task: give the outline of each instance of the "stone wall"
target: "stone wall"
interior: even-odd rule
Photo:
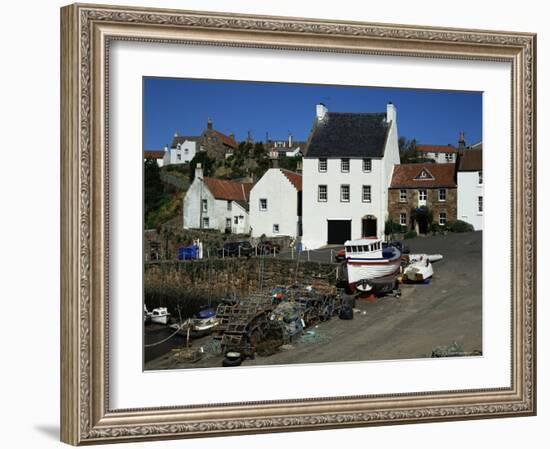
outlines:
[[[313,285],[321,289],[330,288],[336,283],[337,265],[312,262],[301,262],[298,266],[295,260],[272,258],[231,258],[194,261],[146,263],[144,269],[144,295],[146,304],[149,309],[160,306],[167,306],[174,311],[176,305],[182,306],[184,317],[192,314],[202,305],[217,302],[227,295],[243,296],[262,291],[269,291],[276,286],[301,282]]]
[[[427,189],[427,200],[426,205],[433,215],[433,223],[439,224],[439,212],[446,212],[447,216],[447,223],[452,222],[457,220],[457,188],[446,188],[446,201],[439,201],[439,188]],[[407,228],[411,227],[410,217],[411,215],[411,209],[418,207],[418,189],[407,189],[407,202],[399,202],[400,189],[389,189],[388,194],[388,208],[389,218],[394,222],[399,224],[399,219],[400,213],[407,213]]]

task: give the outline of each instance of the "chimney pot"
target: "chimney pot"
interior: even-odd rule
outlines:
[[[320,121],[324,120],[325,117],[328,112],[328,110],[326,106],[322,103],[318,103],[316,107],[316,116],[318,121]]]

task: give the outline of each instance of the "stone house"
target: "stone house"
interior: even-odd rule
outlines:
[[[218,131],[213,128],[213,124],[211,119],[208,118],[207,127],[198,139],[199,151],[206,151],[208,156],[212,159],[219,161],[231,156],[238,147],[234,134],[227,135]]]
[[[251,190],[250,195],[250,215],[251,237],[260,237],[264,235],[268,237],[287,236],[295,238],[301,235],[302,204],[302,175],[285,169],[271,168],[264,174]]]
[[[194,180],[186,193],[183,202],[183,229],[216,229],[221,232],[241,234],[246,234],[250,232],[249,215],[249,202],[250,194],[253,184],[248,183],[205,177],[201,166],[197,164]]]
[[[430,224],[427,219],[425,214],[414,212],[421,208],[425,208],[432,216],[432,223],[442,226],[457,219],[457,185],[455,179],[455,164],[425,163],[418,163],[414,164],[401,164],[394,167],[393,174],[388,192],[388,203],[389,219],[409,229],[413,227],[419,233],[424,234],[428,232]],[[418,218],[414,224],[411,216],[416,213]]]
[[[397,111],[393,103],[388,103],[385,113],[353,113],[329,112],[325,105],[318,103],[312,131],[309,137],[303,159],[303,233],[302,242],[305,247],[313,249],[329,244],[341,244],[350,239],[365,236],[382,236],[388,212],[387,190],[389,186],[394,165],[400,163],[398,144]]]

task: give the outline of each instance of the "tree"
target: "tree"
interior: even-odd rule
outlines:
[[[214,165],[214,160],[209,157],[205,151],[199,151],[193,158],[188,166],[190,171],[189,175],[191,183],[194,179],[196,166],[200,162],[202,167],[204,176],[211,176],[215,168]]]
[[[401,136],[398,140],[398,144],[401,163],[407,163],[416,160],[416,152],[417,142],[414,138],[410,140],[405,137],[406,136]]]
[[[160,177],[160,169],[157,163],[156,159],[147,158],[144,163],[144,213],[145,223],[148,223],[148,218],[151,212],[157,209],[165,198],[164,187]]]

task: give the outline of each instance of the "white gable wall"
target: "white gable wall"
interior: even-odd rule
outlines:
[[[172,164],[181,164],[190,162],[196,154],[196,142],[187,140],[175,148],[171,148],[166,152],[165,157],[165,165]]]
[[[465,221],[473,225],[475,230],[483,230],[483,213],[478,211],[478,197],[483,195],[483,185],[479,183],[479,176],[477,171],[459,171],[457,175],[457,219]]]
[[[250,193],[250,217],[251,233],[252,237],[261,237],[264,233],[267,237],[282,236],[280,235],[296,237],[298,230],[298,216],[297,212],[298,204],[298,194],[296,189],[286,176],[278,168],[273,168],[268,170],[254,186]],[[267,198],[267,210],[260,210],[260,199]],[[273,224],[279,224],[279,232],[274,234],[273,230]]]
[[[210,191],[198,177],[196,177],[186,193],[183,202],[183,225],[184,229],[195,229],[202,228],[201,219],[205,217],[209,217],[209,228],[216,229],[220,229],[220,225],[218,217],[216,200]],[[207,200],[207,211],[203,214],[202,209],[202,199]],[[223,220],[221,226],[225,226]]]
[[[351,229],[351,238],[360,238],[362,233],[362,218],[366,215],[373,215],[377,218],[378,234],[382,235],[384,228],[384,223],[387,212],[387,201],[385,201],[387,188],[384,184],[385,172],[383,165],[387,162],[382,159],[372,158],[372,171],[363,173],[363,158],[350,158],[350,173],[341,173],[340,158],[328,158],[327,163],[327,171],[323,173],[318,171],[318,158],[303,158],[303,198],[302,209],[303,233],[302,244],[309,249],[318,248],[327,244],[327,220],[352,220]],[[350,184],[350,202],[340,202],[340,188],[342,184]],[[328,197],[326,202],[318,202],[318,186],[322,184],[327,185]],[[371,185],[371,203],[362,202],[362,185]]]

